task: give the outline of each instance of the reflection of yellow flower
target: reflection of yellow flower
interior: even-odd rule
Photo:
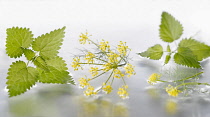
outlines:
[[[95,90],[93,86],[90,85],[89,84],[87,88],[84,92],[84,94],[87,96],[96,95],[97,93],[97,92],[93,90]]]
[[[135,75],[134,66],[128,63],[124,68],[125,69],[125,73],[129,74],[126,76],[129,77],[132,75]]]
[[[89,70],[92,75],[92,77],[94,77],[98,75],[98,67],[91,67],[90,70]]]
[[[128,98],[128,92],[127,91],[128,85],[123,85],[122,87],[118,89],[118,94],[121,98],[125,99]]]
[[[113,89],[111,85],[106,85],[104,82],[103,85],[105,87],[102,88],[103,90],[104,91],[108,94],[112,92]]]
[[[81,85],[78,85],[82,88],[84,88],[88,85],[89,85],[88,81],[90,81],[90,79],[80,78],[79,80],[79,84]]]
[[[80,62],[80,58],[79,57],[75,57],[74,59],[73,57],[73,61],[71,66],[73,67],[75,71],[79,69],[79,68],[83,69],[82,68],[79,62]]]
[[[86,44],[86,41],[90,40],[89,39],[87,31],[85,34],[81,33],[80,38],[79,40],[81,44]]]
[[[147,91],[148,94],[153,98],[158,98],[159,97],[159,93],[157,89],[155,88],[149,88]]]
[[[114,104],[113,112],[113,116],[116,117],[128,117],[129,116],[128,109],[124,104],[116,104],[115,106]]]
[[[166,111],[170,114],[175,114],[177,111],[177,103],[176,102],[172,100],[168,100],[166,104]]]
[[[90,52],[88,52],[85,56],[84,60],[87,60],[87,63],[94,63],[95,54],[94,54]]]
[[[124,74],[118,69],[114,69],[113,73],[114,71],[114,76],[112,77],[116,78],[120,78],[124,77]]]
[[[168,94],[168,95],[176,97],[177,95],[178,97],[178,95],[181,91],[176,88],[178,87],[174,87],[170,85],[169,84],[167,88],[166,86],[166,91]]]
[[[117,50],[121,55],[126,56],[127,52],[128,46],[124,46],[126,45],[126,42],[124,42],[120,41],[120,43],[117,48]]]
[[[156,82],[160,79],[160,75],[156,73],[154,73],[151,75],[150,76],[147,82],[152,85],[156,83],[158,83]]]

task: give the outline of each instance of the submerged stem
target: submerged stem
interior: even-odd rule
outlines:
[[[187,82],[189,83],[184,83],[177,86],[177,88],[182,86],[185,85],[206,85],[210,86],[210,84],[206,83],[193,82]]]
[[[184,79],[173,81],[174,82],[178,82],[187,80],[194,77],[199,75],[205,72],[200,72],[192,76],[184,78]]]

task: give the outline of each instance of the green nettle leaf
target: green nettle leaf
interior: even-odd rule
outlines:
[[[46,61],[40,56],[38,56],[38,58],[37,56],[33,62],[34,64],[35,65],[39,68],[43,70],[49,71]]]
[[[209,46],[194,39],[184,39],[179,43],[179,47],[186,47],[190,49],[197,58],[198,61],[201,61],[206,58],[210,56],[210,46]]]
[[[66,64],[64,60],[60,57],[55,57],[55,58],[48,60],[46,60],[46,62],[49,68],[49,71],[43,71],[39,70],[40,72],[40,77],[39,81],[43,83],[59,83],[63,84],[66,83],[70,83],[74,84],[74,82],[70,75],[69,76],[68,67],[67,69]]]
[[[171,55],[169,54],[170,55],[166,55],[165,61],[164,64],[168,64],[169,60],[171,59]]]
[[[35,57],[35,52],[30,49],[25,49],[23,51],[26,58],[28,58],[26,59],[30,61],[31,60]]]
[[[163,49],[161,45],[159,44],[157,44],[147,49],[147,51],[140,53],[139,54],[140,56],[150,58],[151,59],[158,60],[162,57],[163,53]]]
[[[15,61],[17,62],[12,62],[14,63],[10,66],[7,78],[8,80],[6,84],[7,84],[7,89],[9,89],[9,93],[10,97],[18,95],[20,95],[20,94],[25,92],[31,88],[35,83],[38,79],[37,79],[39,74],[37,70],[36,69],[32,67],[28,67],[25,62],[21,61]]]
[[[64,84],[68,83],[71,77],[72,76],[70,76],[68,71],[61,70],[61,71],[53,67],[49,66],[49,71],[44,71],[38,70],[40,71],[40,75],[39,82],[46,83],[55,83]]]
[[[64,58],[58,56],[54,58],[49,60],[46,60],[46,62],[48,65],[53,67],[59,70],[64,70],[65,71],[69,69],[66,67],[67,65],[63,59]]]
[[[171,52],[170,46],[168,44],[167,48],[167,52]]]
[[[41,56],[45,59],[49,59],[54,57],[57,56],[58,52],[58,49],[59,51],[61,44],[62,46],[62,42],[64,37],[64,33],[65,27],[64,27],[61,29],[55,30],[51,32],[44,35],[42,35],[36,38],[32,45],[32,48],[36,51],[38,51],[40,56]]]
[[[25,48],[28,48],[31,44],[33,40],[33,35],[31,31],[29,29],[25,28],[14,27],[12,28],[8,28],[7,30],[6,47],[6,53],[7,53],[9,57],[14,58],[16,58],[22,56],[23,52],[24,47]]]
[[[178,21],[172,16],[168,13],[167,12],[163,12],[162,14],[161,23],[159,31],[160,37],[163,41],[168,42],[173,42],[175,40],[179,39],[183,32],[183,28],[179,21]]]
[[[190,49],[191,48],[184,47],[180,47],[179,46],[178,51],[174,56],[174,59],[175,63],[186,66],[196,68],[201,68],[200,64],[197,59],[197,58]]]

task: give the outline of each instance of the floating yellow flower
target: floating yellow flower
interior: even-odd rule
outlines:
[[[167,88],[166,86],[166,92],[167,92],[169,96],[174,96],[174,97],[178,96],[178,95],[181,91],[176,88],[178,87],[174,87],[170,85],[169,84]]]
[[[73,61],[71,66],[73,67],[75,71],[79,69],[79,68],[83,69],[82,68],[80,64],[80,58],[79,57],[75,57],[74,59],[73,57]]]
[[[111,85],[106,85],[104,82],[103,84],[103,88],[102,88],[105,93],[106,91],[106,95],[107,94],[111,93],[113,89]]]
[[[94,90],[96,89],[92,86],[90,85],[89,84],[87,88],[84,92],[84,94],[87,96],[96,95],[97,93],[98,92]]]
[[[120,41],[120,43],[117,48],[117,50],[121,55],[126,56],[127,54],[127,50],[129,49],[127,45],[126,47],[126,42],[124,42]]]
[[[88,52],[85,56],[84,60],[87,60],[87,63],[93,63],[94,62],[95,54],[94,54],[90,52]]]
[[[128,74],[127,77],[131,77],[131,76],[136,74],[134,70],[134,66],[128,63],[124,68],[125,69],[125,73]]]
[[[156,83],[158,83],[156,82],[160,79],[160,75],[156,73],[154,73],[151,75],[150,76],[147,82],[152,85],[154,85]]]
[[[123,85],[122,87],[118,89],[118,95],[123,99],[124,99],[128,98],[128,94],[127,89],[128,89],[128,85]]]
[[[118,69],[114,69],[113,73],[114,71],[114,76],[112,77],[116,78],[120,78],[124,77],[124,74]]]
[[[80,78],[79,80],[79,84],[81,88],[85,88],[86,86],[90,85],[88,81],[90,81],[90,79]]]
[[[89,70],[92,75],[92,77],[94,77],[98,75],[98,67],[91,67],[90,70]]]
[[[89,39],[87,31],[85,34],[81,33],[80,38],[79,40],[80,44],[86,44],[86,43]]]

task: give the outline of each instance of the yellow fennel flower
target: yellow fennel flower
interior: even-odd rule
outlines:
[[[128,46],[126,46],[126,42],[124,42],[120,41],[120,43],[117,48],[117,50],[121,55],[126,56],[128,48]]]
[[[108,57],[108,62],[113,63],[118,63],[119,60],[118,60],[120,56],[119,54],[112,52],[111,52],[107,55]]]
[[[94,77],[98,75],[98,67],[91,67],[90,70],[89,70],[92,75],[92,77]]]
[[[87,60],[87,63],[93,63],[94,62],[95,54],[94,54],[90,52],[88,52],[85,56],[84,60]]]
[[[127,77],[131,77],[129,76],[134,75],[136,74],[134,70],[134,66],[130,64],[128,64],[123,68],[125,69],[125,73],[128,74]]]
[[[114,76],[112,77],[116,78],[120,78],[124,77],[124,74],[118,69],[114,69],[113,74],[114,72]]]
[[[79,85],[81,88],[85,88],[86,86],[90,85],[88,81],[90,81],[90,79],[80,78],[79,81]]]
[[[169,84],[167,88],[166,86],[166,92],[167,92],[169,96],[174,96],[174,97],[178,96],[178,95],[181,91],[176,88],[178,87],[174,87],[170,85]]]
[[[101,43],[100,41],[99,48],[101,51],[109,51],[110,50],[110,46],[108,41],[104,41],[104,39]]]
[[[73,57],[73,61],[71,66],[73,67],[75,71],[79,69],[79,68],[83,69],[82,68],[80,64],[80,58],[79,57],[75,57],[74,59]]]
[[[98,92],[93,90],[95,90],[93,86],[89,85],[88,86],[87,88],[84,92],[84,94],[87,96],[96,95],[97,93]]]
[[[81,33],[80,38],[79,40],[80,44],[86,44],[86,41],[89,41],[88,33],[86,32],[85,34]]]
[[[108,70],[109,72],[110,68],[111,70],[113,65],[111,63],[107,63],[103,65],[104,69],[103,67],[103,71],[107,72]]]
[[[152,85],[154,85],[156,83],[158,83],[156,82],[160,79],[160,75],[156,73],[154,73],[151,75],[150,76],[147,82]]]
[[[127,91],[128,85],[123,85],[122,87],[118,89],[118,92],[117,92],[119,96],[123,99],[124,99],[128,98],[128,92]]]
[[[102,88],[105,93],[106,91],[106,95],[107,94],[111,93],[113,89],[111,85],[106,85],[104,82],[103,84],[103,88]]]

